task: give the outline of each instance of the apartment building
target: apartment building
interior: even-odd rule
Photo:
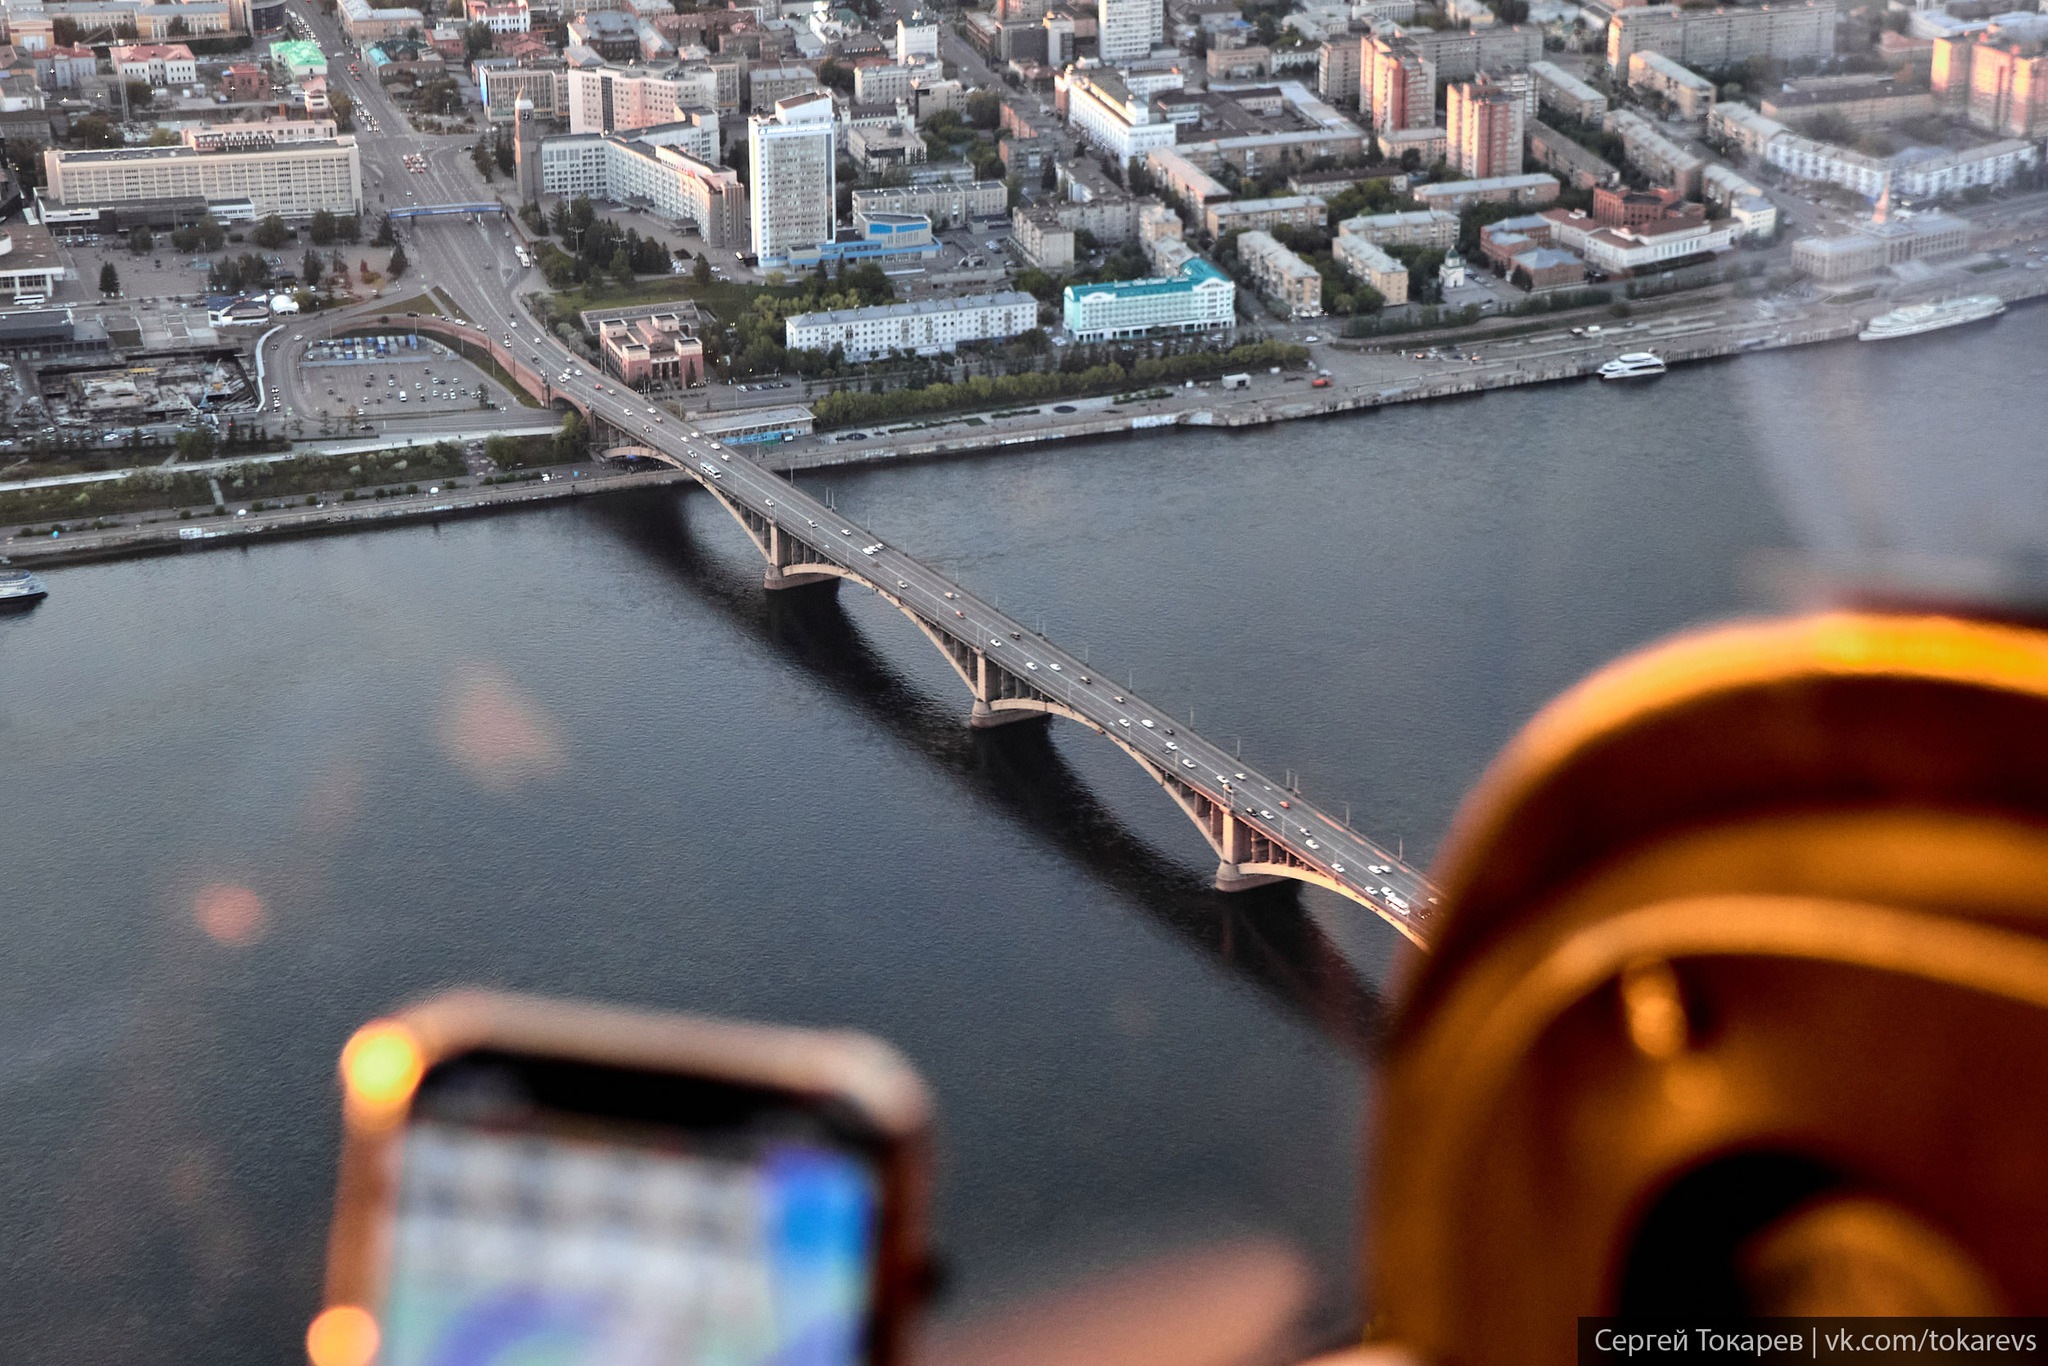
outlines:
[[[936,60],[907,63],[886,63],[855,67],[854,103],[893,105],[911,99],[913,86],[920,82],[936,82],[943,79],[943,64]]]
[[[1544,173],[1525,173],[1521,175],[1425,184],[1411,188],[1411,195],[1427,209],[1436,209],[1454,213],[1469,204],[1487,202],[1537,205],[1555,201],[1561,184],[1555,177]]]
[[[1327,202],[1319,196],[1290,196],[1275,198],[1212,203],[1206,206],[1202,218],[1204,228],[1213,240],[1231,231],[1263,231],[1279,226],[1321,227],[1327,222]]]
[[[1027,293],[1013,291],[998,294],[920,301],[792,316],[785,321],[785,344],[788,349],[828,352],[839,346],[849,361],[864,362],[899,350],[925,356],[953,352],[961,342],[1003,340],[1038,327],[1038,301]]]
[[[1741,103],[1718,103],[1708,112],[1708,135],[1738,149],[1749,157],[1759,158],[1772,140],[1788,132],[1786,126]]]
[[[1320,273],[1266,232],[1253,229],[1236,238],[1238,255],[1260,292],[1285,310],[1291,319],[1323,317],[1320,299],[1322,282]]]
[[[753,249],[763,264],[788,260],[791,250],[809,250],[834,241],[836,216],[836,155],[833,100],[820,92],[778,101],[772,113],[749,117],[749,146],[751,162],[751,221]]]
[[[1528,71],[1536,80],[1539,105],[1557,110],[1572,119],[1589,124],[1597,124],[1607,111],[1608,101],[1606,95],[1549,61],[1536,61],[1529,64]]]
[[[1610,110],[1605,120],[1606,130],[1621,137],[1626,160],[1659,184],[1673,187],[1686,197],[1697,195],[1705,161],[1664,135],[1648,120],[1631,110]]]
[[[1523,168],[1523,120],[1521,103],[1506,89],[1478,82],[1461,82],[1448,87],[1446,109],[1446,140],[1449,164],[1466,176],[1479,179],[1520,174]]]
[[[1627,70],[1629,88],[1652,93],[1664,99],[1683,119],[1702,117],[1714,105],[1716,89],[1714,84],[1661,52],[1639,50],[1630,56]]]
[[[1367,37],[1361,40],[1361,71],[1360,108],[1370,114],[1373,128],[1378,133],[1434,125],[1434,90],[1438,72],[1433,62],[1414,43],[1404,38]]]
[[[1608,28],[1608,63],[1614,71],[1627,70],[1630,57],[1638,51],[1657,51],[1690,68],[1719,69],[1757,55],[1785,59],[1834,55],[1837,0],[1800,0],[1796,3],[1771,3],[1737,8],[1691,9],[1665,4],[1616,9]]]
[[[1398,34],[1432,65],[1437,79],[1448,81],[1468,78],[1482,71],[1495,72],[1524,71],[1544,54],[1542,29],[1532,25],[1494,25],[1464,29],[1401,28]]]
[[[1389,306],[1398,306],[1408,301],[1409,277],[1407,267],[1384,251],[1382,247],[1366,237],[1349,234],[1341,231],[1332,244],[1332,253],[1336,263],[1355,279],[1377,291]]]
[[[2048,55],[2039,43],[1980,41],[1967,37],[1937,41],[1933,92],[1945,103],[1961,108],[1972,127],[2017,139],[2048,136]]]
[[[1320,98],[1338,107],[1357,107],[1361,95],[1363,42],[1358,34],[1341,33],[1322,43],[1318,50],[1316,90]]]
[[[1338,225],[1339,236],[1355,237],[1378,246],[1413,245],[1434,249],[1448,249],[1456,243],[1460,225],[1458,214],[1438,209],[1427,209],[1353,217]]]

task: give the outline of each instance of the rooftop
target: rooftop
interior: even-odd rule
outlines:
[[[1215,267],[1201,258],[1193,258],[1183,265],[1176,276],[1169,278],[1157,278],[1067,286],[1064,291],[1065,302],[1072,303],[1089,298],[1112,297],[1144,297],[1150,295],[1179,293],[1212,281],[1227,282],[1227,278]]]
[[[930,299],[862,308],[795,315],[787,321],[799,326],[833,325],[853,322],[940,315],[959,311],[963,309],[1035,304],[1034,296],[1018,291],[947,299]]]

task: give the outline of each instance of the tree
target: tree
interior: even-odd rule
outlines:
[[[329,245],[335,240],[335,215],[325,209],[314,212],[309,227],[310,241],[317,245]]]
[[[101,293],[105,296],[112,296],[120,293],[120,283],[117,268],[109,262],[104,264],[100,273],[99,285]]]
[[[473,61],[482,54],[490,50],[495,43],[495,36],[487,24],[480,22],[473,22],[466,27],[463,34],[464,49],[467,60]]]
[[[159,126],[152,130],[146,144],[151,147],[177,146],[181,140],[178,134],[171,129]]]
[[[288,230],[281,216],[274,213],[265,217],[251,233],[251,239],[256,245],[269,249],[275,249],[283,245],[288,238]]]
[[[496,162],[501,172],[509,176],[516,171],[516,139],[509,131],[501,129],[494,134],[493,152]]]
[[[557,462],[568,462],[581,458],[587,446],[587,434],[581,417],[573,410],[565,414],[561,426],[553,440],[553,456]]]
[[[495,166],[494,160],[484,141],[480,140],[471,146],[471,156],[473,164],[479,175],[486,184],[490,184]]]
[[[72,133],[85,147],[98,149],[122,146],[125,139],[122,130],[103,114],[87,114],[71,122]]]
[[[175,443],[177,458],[182,461],[197,462],[210,459],[215,451],[215,439],[213,431],[201,426],[179,433]]]
[[[388,275],[395,281],[403,275],[409,266],[409,262],[404,251],[402,244],[394,245],[387,267]]]
[[[308,249],[302,261],[301,278],[308,290],[317,289],[325,269],[325,260],[318,251]]]
[[[167,36],[173,38],[182,38],[190,35],[190,29],[187,20],[182,16],[172,16],[166,30]]]
[[[76,20],[69,17],[58,17],[53,20],[53,42],[60,47],[76,47],[80,35]]]
[[[353,132],[352,114],[353,108],[353,99],[344,92],[335,91],[330,93],[330,113],[336,122],[338,132]]]
[[[708,286],[713,279],[708,256],[700,253],[693,268],[693,277],[698,286]]]
[[[384,213],[377,233],[371,245],[381,247],[393,246],[397,241],[392,218],[388,212]]]
[[[146,81],[126,81],[125,85],[128,104],[131,110],[145,110],[151,107],[155,98],[155,91]]]
[[[854,92],[855,78],[852,70],[839,64],[836,60],[828,58],[821,65],[818,71],[819,83],[829,89],[836,90],[849,96]]]
[[[507,468],[518,460],[518,444],[511,438],[500,434],[486,438],[483,455],[501,469]]]
[[[148,253],[151,249],[153,240],[150,230],[144,227],[138,227],[130,231],[128,243],[129,249],[133,254],[140,255]]]
[[[982,129],[993,129],[998,126],[1001,110],[1001,96],[992,90],[979,90],[967,97],[965,104],[966,122],[971,126]]]
[[[636,281],[629,250],[623,243],[614,252],[609,264],[609,271],[624,288],[631,289]]]

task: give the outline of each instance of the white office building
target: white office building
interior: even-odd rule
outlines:
[[[540,145],[541,191],[570,200],[580,195],[627,204],[644,205],[661,218],[694,225],[707,245],[732,249],[746,246],[748,228],[747,193],[733,169],[716,164],[715,154],[701,155],[703,129],[691,123],[618,135],[585,134],[545,139]]]
[[[1177,129],[1156,108],[1149,97],[1133,93],[1116,73],[1100,68],[1068,71],[1057,78],[1066,88],[1069,123],[1085,141],[1112,154],[1120,164],[1147,157],[1150,152],[1175,146]]]
[[[41,200],[58,208],[105,208],[173,201],[248,201],[257,219],[274,213],[288,218],[308,217],[322,209],[335,214],[361,214],[363,197],[359,151],[352,135],[252,145],[209,138],[202,129],[187,129],[184,143],[168,146],[84,150],[44,149],[45,186]]]
[[[793,316],[785,320],[786,348],[828,352],[841,346],[848,361],[866,361],[898,350],[923,355],[947,353],[966,341],[1007,339],[1039,326],[1036,298],[1020,291],[1001,294],[921,301]]]
[[[1236,283],[1199,257],[1186,260],[1175,277],[1067,286],[1063,294],[1063,322],[1076,341],[1093,342],[1168,332],[1193,332],[1233,328]]]
[[[763,267],[786,262],[792,249],[807,251],[834,241],[836,218],[835,126],[833,99],[822,91],[777,101],[773,113],[749,118],[751,173],[750,213],[753,249]]]

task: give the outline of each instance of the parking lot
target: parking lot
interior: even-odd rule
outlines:
[[[293,417],[358,417],[380,419],[482,411],[479,393],[502,409],[508,399],[499,387],[484,380],[475,369],[438,346],[422,340],[419,349],[357,359],[340,355],[336,348],[318,347],[299,368],[298,391],[310,398],[312,406],[305,412],[288,411],[292,405],[274,400],[272,409]]]
[[[207,264],[195,267],[191,261],[202,258],[174,251],[167,234],[158,234],[150,253],[139,255],[129,252],[126,237],[77,237],[60,239],[59,254],[73,269],[77,278],[61,282],[55,293],[55,302],[91,302],[100,299],[99,282],[103,265],[112,263],[119,275],[122,296],[130,300],[198,300],[206,294]],[[256,251],[245,244],[233,244],[222,251]],[[273,268],[292,269],[296,264],[296,257],[292,265]],[[206,264],[223,253],[215,253]]]

